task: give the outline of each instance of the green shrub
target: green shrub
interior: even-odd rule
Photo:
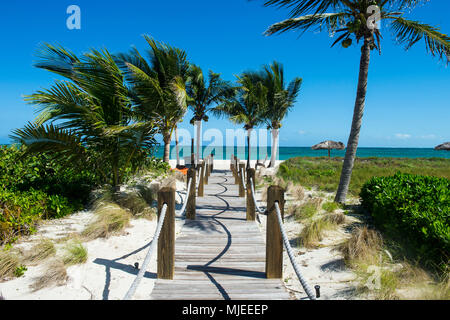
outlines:
[[[82,209],[88,198],[90,191],[97,182],[97,178],[87,171],[71,169],[51,161],[46,155],[24,156],[23,148],[1,146],[0,151],[0,244],[11,243],[15,241],[19,235],[34,232],[37,221],[41,219],[57,219]]]
[[[37,221],[43,218],[50,219],[60,218],[83,208],[80,203],[71,203],[67,198],[56,195],[49,195],[44,192],[32,189],[26,192],[13,192],[0,188],[0,244],[9,243],[14,242],[19,235],[26,234],[34,232]]]
[[[363,207],[369,211],[377,226],[388,234],[406,241],[413,252],[423,258],[428,259],[443,266],[448,262],[450,249],[450,179],[398,173],[393,176],[373,178],[364,185],[360,194]]]

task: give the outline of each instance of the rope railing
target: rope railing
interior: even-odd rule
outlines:
[[[176,213],[177,216],[181,216],[185,214],[186,208],[188,201],[190,193],[190,191],[192,183],[192,179],[189,180],[189,181],[187,190],[185,200],[181,209],[178,211]]]
[[[259,214],[266,215],[267,215],[268,211],[266,208],[266,210],[262,210],[258,205],[256,201],[255,192],[254,183],[252,178],[250,176],[250,184],[252,195],[253,203],[254,201],[255,208]]]
[[[283,242],[292,265],[299,280],[301,284],[308,296],[310,300],[317,300],[311,288],[303,277],[297,264],[294,257],[294,254],[285,230],[284,227],[281,214],[281,210],[278,202],[275,202],[275,207],[279,225],[282,236]]]
[[[135,293],[137,288],[139,285],[144,275],[151,260],[153,253],[155,247],[158,241],[161,230],[164,223],[165,218],[168,206],[167,204],[164,204],[161,211],[160,217],[155,234],[152,241],[149,249],[145,258],[142,266],[138,274],[125,296],[122,300],[131,300]]]

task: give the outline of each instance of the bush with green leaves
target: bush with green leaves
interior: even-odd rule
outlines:
[[[91,190],[97,183],[96,177],[86,171],[76,171],[54,163],[45,155],[36,155],[24,157],[23,148],[19,148],[14,147],[0,147],[0,244],[11,243],[15,241],[19,235],[35,232],[36,223],[41,219],[53,219],[60,218],[82,209],[88,198]]]
[[[66,197],[58,195],[49,195],[42,191],[31,189],[25,192],[14,192],[6,190],[0,187],[0,244],[9,243],[14,242],[19,235],[31,233],[35,232],[36,223],[41,219],[54,219],[63,217],[83,208],[81,202],[72,202]]]
[[[450,179],[398,173],[393,176],[385,177],[374,177],[364,185],[360,193],[363,207],[369,211],[376,225],[388,234],[409,244],[409,248],[426,263],[437,264],[445,268],[450,256]]]
[[[29,155],[25,155],[25,147],[10,146],[12,147],[0,147],[0,186],[10,191],[25,192],[32,189],[42,191],[50,195],[60,195],[68,198],[72,201],[86,203],[88,199],[90,191],[99,184],[99,177],[87,170],[78,170],[69,166],[64,166],[59,163],[52,161],[49,156],[43,154]]]

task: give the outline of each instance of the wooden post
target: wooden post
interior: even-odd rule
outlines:
[[[208,178],[211,174],[211,156],[208,156],[207,158],[208,172],[207,170]]]
[[[234,164],[234,156],[232,153],[230,163],[230,170],[233,171],[232,168],[232,167]]]
[[[240,163],[239,166],[239,171],[238,175],[239,183],[239,197],[245,197],[245,193],[244,182],[243,182],[245,178],[245,174],[244,173],[245,169],[245,165],[244,163]]]
[[[247,196],[246,205],[247,209],[246,214],[247,221],[255,221],[256,217],[256,211],[253,196],[251,189],[252,188],[252,184],[250,178],[254,181],[252,182],[255,183],[255,169],[251,168],[247,171]]]
[[[214,154],[211,154],[211,169],[210,167],[211,173],[212,173],[214,169]]]
[[[204,178],[205,164],[203,161],[200,165],[199,163],[200,176],[198,190],[198,197],[203,197],[204,195]]]
[[[282,237],[275,207],[275,202],[278,202],[281,210],[282,217],[284,220],[284,189],[278,186],[269,186],[267,194],[268,199],[267,202],[268,213],[266,231],[266,277],[269,279],[281,279],[283,272],[283,244]]]
[[[195,159],[194,144],[194,139],[191,139],[191,167],[192,167],[197,169],[195,165]]]
[[[204,161],[205,168],[204,173],[205,173],[204,178],[204,184],[207,185],[208,185],[208,180],[209,174],[208,176],[209,166],[208,161],[206,158]]]
[[[175,247],[175,188],[166,187],[161,189],[158,193],[158,220],[159,218],[164,204],[167,204],[167,209],[165,218],[158,241],[157,268],[157,275],[158,279],[173,280],[174,275]]]
[[[188,170],[187,177],[188,181],[188,185],[190,180],[191,186],[189,193],[189,194],[186,195],[186,201],[188,201],[186,207],[186,218],[190,220],[195,220],[196,216],[196,171],[193,167]]]
[[[240,161],[236,158],[234,167],[235,169],[234,175],[235,179],[235,184],[238,185],[239,183],[239,165]]]

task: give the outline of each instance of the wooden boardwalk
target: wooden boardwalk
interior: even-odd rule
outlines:
[[[256,222],[246,222],[246,208],[245,198],[239,198],[238,186],[234,184],[234,179],[230,171],[216,171],[209,178],[209,184],[205,186],[205,196],[197,199],[197,217],[195,221],[186,220],[180,235],[176,240],[175,249],[175,271],[174,280],[164,280],[158,279],[152,292],[150,298],[156,300],[263,300],[292,299],[280,279],[270,280],[265,278],[265,237],[260,231]]]

